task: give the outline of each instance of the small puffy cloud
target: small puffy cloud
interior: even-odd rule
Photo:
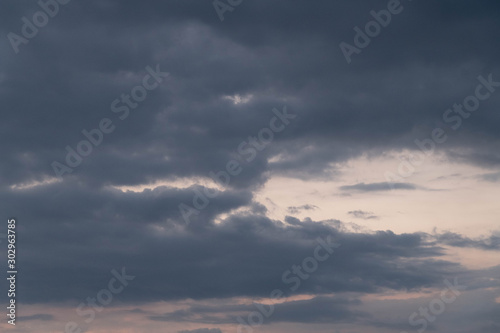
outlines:
[[[349,211],[348,214],[360,219],[378,219],[378,216],[372,214],[374,213],[370,212],[366,212],[361,210],[356,210],[354,211]]]
[[[296,206],[291,206],[287,208],[287,211],[292,214],[296,214],[302,212],[300,211],[309,210],[314,210],[318,209],[318,207],[314,205],[304,204],[306,205]]]

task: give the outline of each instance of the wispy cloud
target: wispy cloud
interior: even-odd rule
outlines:
[[[348,214],[353,216],[356,218],[368,220],[369,219],[378,219],[379,217],[375,215],[371,212],[368,212],[360,210],[356,210],[354,211],[349,211]]]
[[[303,211],[314,210],[318,209],[318,207],[314,205],[306,204],[305,205],[299,206],[289,206],[287,209],[288,212],[292,214],[297,214]]]
[[[341,186],[340,190],[344,191],[363,192],[370,192],[391,191],[392,189],[401,190],[415,190],[418,188],[415,184],[409,183],[393,183],[389,185],[387,182],[380,182],[378,183],[358,183],[353,185],[349,185]]]

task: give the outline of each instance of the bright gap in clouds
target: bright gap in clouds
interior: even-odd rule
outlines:
[[[194,186],[198,185],[222,191],[224,190],[224,188],[208,177],[181,177],[176,179],[168,180],[158,180],[154,182],[150,183],[137,185],[133,186],[113,186],[111,187],[119,190],[123,192],[129,191],[134,192],[141,192],[145,190],[152,190],[162,186],[181,189],[185,189]]]
[[[246,95],[242,96],[238,94],[234,94],[236,95],[230,96],[229,95],[223,96],[223,99],[231,100],[235,105],[241,104],[245,104],[249,102],[253,97],[253,95],[251,94]]]
[[[480,176],[489,170],[480,167],[446,161],[444,154],[431,157],[411,176],[404,179],[405,183],[412,184],[415,189],[396,189],[391,191],[384,176],[387,171],[396,172],[402,156],[407,154],[403,152],[382,158],[359,157],[336,167],[339,176],[331,179],[319,179],[304,180],[274,175],[270,179],[256,194],[256,200],[267,207],[272,218],[282,220],[287,214],[302,218],[309,217],[314,220],[338,219],[344,222],[352,222],[370,229],[389,230],[399,233],[424,231],[430,233],[436,228],[476,236],[487,234],[497,228],[500,211],[497,204],[500,191],[497,184],[480,180]],[[358,191],[355,184],[365,184]],[[365,214],[351,214],[357,210]],[[371,189],[368,184],[379,184]]]

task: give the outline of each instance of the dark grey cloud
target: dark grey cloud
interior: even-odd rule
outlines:
[[[421,297],[397,299],[386,298],[383,294],[373,295],[380,297],[374,299],[366,298],[364,303],[358,298],[360,294],[349,294],[314,297],[308,300],[288,301],[271,306],[257,302],[253,304],[244,304],[223,300],[185,306],[183,309],[159,315],[147,317],[154,321],[168,321],[206,324],[221,323],[237,325],[244,318],[260,309],[264,309],[267,314],[271,313],[264,321],[263,325],[275,325],[279,323],[313,324],[346,324],[352,327],[365,327],[369,329],[381,329],[402,331],[416,329],[416,325],[409,325],[408,319],[412,313],[418,313],[422,307],[427,307],[442,295],[441,292],[449,287],[445,280],[441,280],[441,284],[434,291],[422,293]],[[461,275],[456,279],[449,279],[450,285],[466,286],[466,290],[462,288],[455,301],[447,305],[445,313],[439,315],[439,320],[427,327],[436,331],[447,329],[457,330],[461,327],[463,332],[473,332],[475,327],[483,327],[484,323],[499,324],[495,315],[498,305],[494,299],[500,295],[498,292],[492,292],[492,288],[498,280],[498,267],[487,272],[483,271],[468,272]],[[494,283],[482,285],[479,289],[473,283],[479,276]],[[468,309],[474,306],[478,306],[477,311],[472,312]],[[374,307],[379,311],[371,311]],[[386,312],[392,313],[389,317]]]
[[[76,302],[86,299],[107,285],[111,269],[124,267],[138,278],[119,297],[128,303],[194,298],[262,297],[281,284],[281,272],[312,254],[318,237],[331,236],[342,245],[333,257],[301,286],[301,292],[319,297],[279,306],[284,311],[275,320],[308,322],[357,321],[363,314],[325,296],[334,293],[375,293],[385,290],[411,291],[440,285],[442,277],[467,271],[458,264],[442,259],[445,245],[498,251],[498,236],[480,239],[449,233],[435,237],[419,233],[397,235],[391,232],[350,233],[337,221],[298,220],[289,216],[284,222],[267,218],[265,207],[253,201],[254,194],[273,174],[305,179],[334,179],[340,175],[337,166],[359,156],[380,156],[393,150],[416,149],[414,139],[425,140],[436,127],[444,128],[449,140],[434,147],[452,160],[484,166],[483,181],[498,182],[500,137],[499,124],[500,90],[494,92],[455,132],[443,118],[444,111],[474,92],[479,74],[500,81],[498,37],[500,5],[497,1],[404,1],[405,10],[347,65],[338,43],[353,41],[355,26],[362,26],[371,18],[370,11],[386,8],[387,1],[358,2],[346,1],[245,1],[221,23],[211,3],[191,0],[139,2],[112,0],[71,1],[15,55],[6,36],[10,32],[20,33],[23,15],[30,19],[39,8],[36,1],[3,0],[0,5],[0,81],[1,121],[0,209],[19,219],[20,261],[23,265],[20,300],[27,303]],[[159,180],[175,181],[221,171],[235,157],[244,169],[186,226],[179,213],[178,204],[192,202],[194,193],[208,188],[195,185],[186,188],[162,187],[137,193],[117,191],[113,186],[151,184]],[[104,117],[111,119],[116,127],[70,175],[65,175],[62,182],[21,190],[9,186],[47,180],[55,175],[50,163],[65,160],[65,146],[75,147],[84,137],[81,131],[94,129]],[[170,75],[123,121],[111,109],[112,102],[142,82],[146,68],[158,66]],[[297,117],[261,151],[246,145],[255,155],[251,162],[242,159],[237,147],[256,136],[284,106]],[[390,191],[387,183],[360,183],[340,187],[341,193]],[[391,184],[397,191],[422,189],[411,182]],[[500,323],[486,320],[482,331],[494,331]],[[289,208],[292,214],[312,208],[306,203]],[[239,95],[249,100],[236,105],[229,97]],[[48,320],[43,313],[31,319]],[[169,320],[183,316],[177,312]],[[220,224],[214,220],[227,216]]]
[[[223,22],[219,21],[211,3],[203,4],[194,1],[150,2],[147,6],[116,1],[87,1],[83,3],[72,1],[15,56],[6,37],[1,42],[3,64],[0,97],[4,106],[3,141],[4,163],[0,170],[4,184],[24,182],[54,175],[50,162],[64,159],[66,145],[75,146],[82,138],[81,129],[93,129],[101,118],[108,117],[118,126],[71,176],[87,182],[131,185],[174,176],[206,176],[208,172],[222,169],[242,140],[256,133],[268,123],[272,108],[286,105],[301,118],[284,131],[235,179],[232,186],[252,186],[265,181],[269,170],[303,178],[332,176],[331,165],[364,153],[416,147],[412,140],[423,139],[437,126],[445,127],[451,139],[435,148],[451,154],[451,148],[473,148],[474,154],[461,154],[463,160],[498,167],[498,133],[493,125],[499,120],[496,109],[500,102],[500,94],[493,94],[472,117],[464,120],[464,130],[450,131],[441,118],[445,110],[472,92],[478,75],[498,74],[496,42],[491,33],[500,24],[492,17],[500,10],[494,1],[486,1],[480,6],[465,2],[411,3],[350,65],[346,64],[338,44],[342,41],[352,42],[354,25],[361,26],[370,19],[369,12],[386,7],[386,1],[355,5],[346,1],[312,4],[299,1],[274,1],[271,7],[260,1],[244,4]],[[111,102],[137,84],[145,73],[144,67],[157,65],[171,74],[126,120],[120,121],[110,110]],[[38,8],[35,2],[5,1],[2,5],[5,18],[0,25],[0,32],[20,32],[22,15],[31,16]],[[236,105],[223,97],[236,94],[252,97],[248,103]],[[269,157],[283,154],[280,161],[268,163]],[[461,43],[455,43],[449,34],[461,35]],[[480,140],[473,134],[479,131],[484,135]],[[254,23],[256,16],[260,22],[257,28]]]
[[[289,294],[291,285],[282,281],[283,272],[313,254],[318,237],[330,237],[342,245],[326,264],[300,286],[301,293],[330,293],[351,291],[373,293],[386,288],[397,290],[416,290],[423,287],[435,285],[440,278],[464,270],[458,264],[437,259],[444,254],[439,246],[430,244],[422,234],[397,235],[391,232],[378,232],[374,234],[351,233],[343,230],[340,222],[332,224],[328,221],[322,223],[306,220],[291,224],[271,220],[265,216],[246,213],[232,215],[217,225],[210,219],[226,211],[216,208],[200,214],[199,220],[186,227],[169,195],[172,190],[166,189],[131,194],[114,191],[102,191],[98,197],[79,196],[78,192],[86,190],[75,186],[66,189],[62,183],[49,187],[51,195],[33,195],[36,191],[8,192],[1,198],[4,204],[22,202],[32,205],[30,210],[18,216],[19,246],[23,248],[23,270],[25,274],[20,284],[25,292],[18,297],[25,302],[42,302],[83,299],[103,288],[110,278],[112,269],[126,268],[128,274],[140,276],[140,283],[132,283],[120,296],[120,300],[129,302],[169,300],[188,298],[198,299],[239,296],[263,297],[276,288],[282,288]],[[225,209],[232,209],[251,202],[246,198],[238,202],[235,194],[221,194],[214,207],[221,207],[225,201],[236,200]],[[58,198],[60,210],[52,209],[54,197]],[[53,279],[54,270],[60,273],[58,281]],[[126,201],[131,197],[135,199],[134,203]],[[227,267],[231,267],[231,274],[227,274]],[[187,195],[188,189],[178,195]],[[30,197],[37,197],[37,204]],[[52,258],[51,262],[44,261],[48,257]],[[145,218],[136,218],[141,213]]]
[[[33,314],[35,315],[23,316],[19,317],[18,320],[21,321],[32,321],[36,320],[45,321],[49,321],[54,320],[54,317],[52,315],[46,314]]]
[[[486,250],[500,250],[500,236],[496,235],[490,235],[489,237],[485,237],[474,239],[456,233],[450,232],[445,232],[436,236],[437,240],[439,243],[457,247],[474,248]]]

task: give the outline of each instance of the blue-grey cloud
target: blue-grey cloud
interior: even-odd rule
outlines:
[[[341,186],[340,189],[343,191],[366,192],[370,192],[389,191],[394,189],[397,190],[416,190],[417,186],[413,184],[409,183],[395,183],[382,182],[378,183],[357,183],[359,184]]]
[[[353,211],[349,211],[348,214],[360,219],[378,219],[378,216],[374,215],[372,212],[368,212],[360,210],[357,210]]]

